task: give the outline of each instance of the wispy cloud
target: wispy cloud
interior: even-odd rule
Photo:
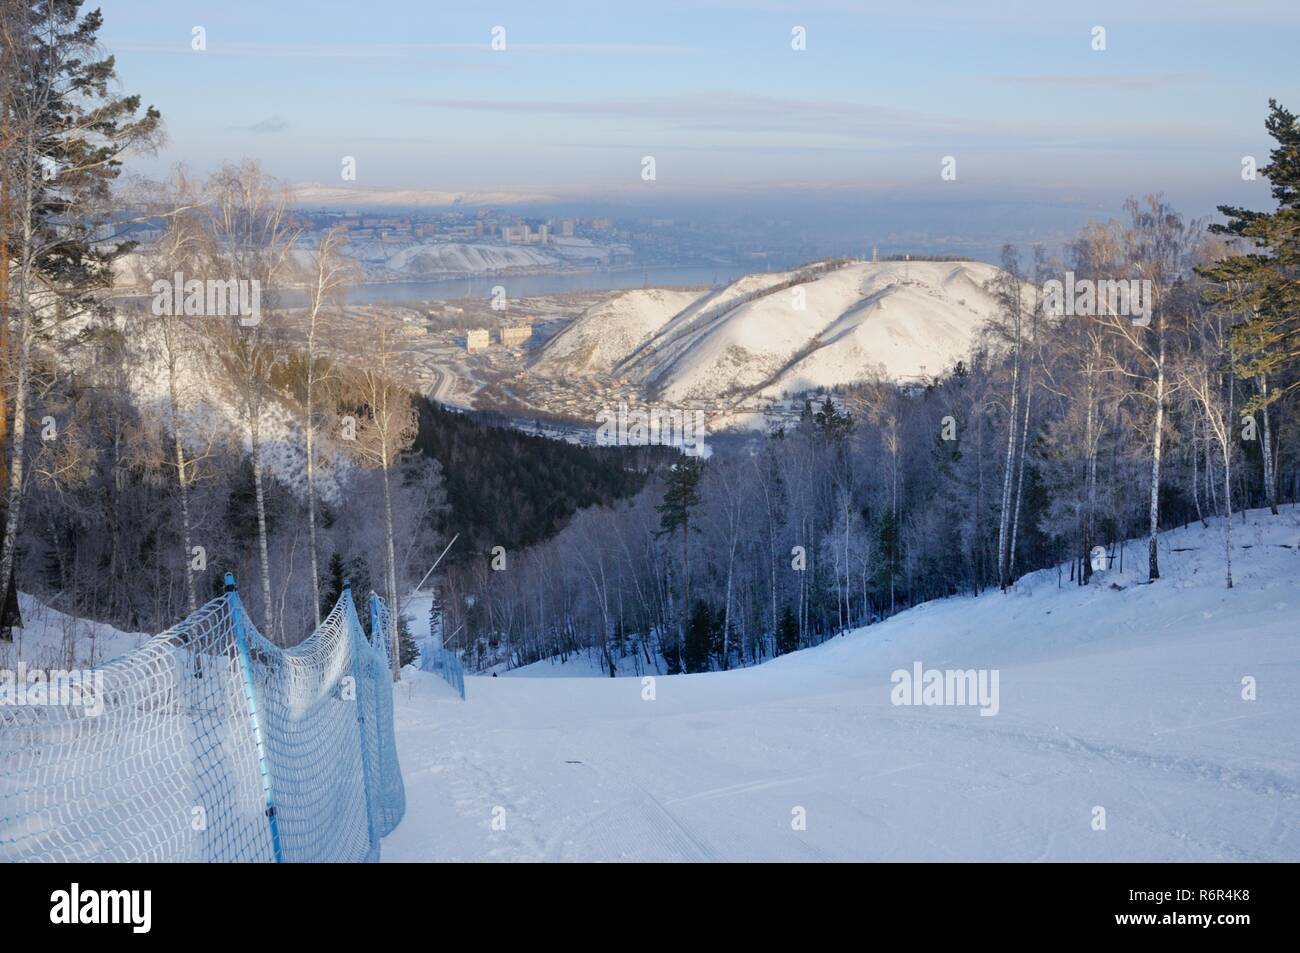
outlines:
[[[822,132],[912,130],[984,125],[971,120],[923,114],[919,112],[869,104],[829,100],[801,99],[703,90],[692,95],[645,97],[532,100],[527,99],[425,98],[406,101],[431,108],[460,111],[538,115],[563,115],[637,121],[653,120],[681,128],[695,130],[772,131],[818,130]]]
[[[488,41],[477,43],[450,42],[442,43],[306,44],[269,43],[265,44],[225,43],[209,37],[207,48],[200,53],[181,43],[113,43],[113,49],[119,52],[142,54],[169,54],[240,57],[278,57],[287,58],[373,60],[441,53],[532,53],[604,56],[672,56],[700,51],[679,45],[611,42],[575,43],[530,43],[509,41],[505,51],[494,51]]]
[[[231,131],[239,131],[257,134],[273,134],[283,131],[288,128],[289,124],[288,120],[281,116],[275,115],[249,125],[239,125],[227,127]]]
[[[1000,75],[986,78],[996,82],[1032,86],[1071,87],[1121,90],[1126,91],[1146,91],[1199,81],[1204,78],[1202,73],[1115,74],[1066,74]]]
[[[848,143],[856,151],[903,148],[1015,148],[1027,149],[1172,148],[1218,141],[1204,129],[1145,123],[1139,126],[1111,121],[1101,125],[1060,121],[943,115],[859,102],[778,97],[703,90],[688,96],[528,100],[464,98],[409,99],[402,102],[440,110],[537,116],[574,116],[588,121],[588,133],[602,124],[611,131],[603,145],[617,149],[616,143],[656,142],[667,149],[678,146],[695,151],[809,150]]]

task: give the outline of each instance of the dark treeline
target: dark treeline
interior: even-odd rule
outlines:
[[[444,478],[447,502],[441,522],[445,535],[462,534],[448,558],[452,564],[501,546],[510,549],[532,545],[555,535],[576,511],[590,506],[607,505],[641,491],[651,467],[669,462],[675,454],[664,448],[585,447],[520,431],[493,416],[451,411],[425,398],[419,399],[419,427],[413,449],[439,462]]]

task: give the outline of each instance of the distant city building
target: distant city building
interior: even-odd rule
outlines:
[[[477,353],[487,349],[490,345],[490,335],[488,329],[476,329],[467,331],[466,342],[467,353]]]
[[[526,223],[506,226],[502,228],[502,237],[508,243],[539,244],[546,244],[549,238],[549,226],[543,224],[535,231]]]
[[[573,237],[574,233],[574,221],[571,219],[564,219],[561,223],[561,233],[563,237]]]
[[[520,325],[522,326],[506,327],[501,330],[501,342],[503,346],[510,347],[517,346],[528,340],[532,335],[532,329],[531,325]]]

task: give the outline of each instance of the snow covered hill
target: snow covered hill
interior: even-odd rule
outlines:
[[[635,291],[620,296],[583,314],[543,348],[533,369],[541,375],[566,376],[575,373],[611,374],[641,386],[650,397],[673,403],[706,401],[724,405],[857,381],[876,374],[897,380],[939,373],[967,355],[980,326],[997,311],[994,298],[983,286],[999,272],[994,266],[973,262],[853,262],[808,276],[793,272],[752,275],[683,303],[683,293]]]
[[[421,189],[387,188],[365,188],[354,185],[339,186],[310,182],[294,185],[290,190],[292,203],[302,206],[351,207],[368,209],[465,206],[472,207],[542,202],[554,200],[550,194],[536,192],[504,191],[453,192]]]
[[[619,362],[645,344],[659,331],[669,317],[685,310],[700,297],[696,293],[651,289],[628,291],[592,308],[549,341],[535,370],[548,376],[565,377],[576,375],[609,375]]]
[[[1148,586],[1139,548],[1130,544],[1125,564],[1082,589],[1046,570],[1024,578],[1013,593],[936,601],[827,643],[748,670],[655,678],[652,701],[640,678],[469,678],[463,703],[435,676],[407,670],[397,691],[398,744],[409,796],[406,820],[383,845],[386,860],[1300,860],[1300,508],[1286,507],[1278,518],[1256,510],[1235,524],[1235,589],[1223,586],[1221,522],[1165,532],[1160,539],[1164,579]],[[997,715],[983,716],[978,706],[893,705],[894,672],[929,669],[998,672]],[[1257,700],[1246,700],[1244,679],[1254,679]]]
[[[537,269],[557,266],[561,259],[538,248],[477,243],[458,243],[454,242],[397,244],[385,242],[359,241],[349,246],[348,252],[363,264],[369,280],[390,280],[424,278],[452,275],[475,275],[522,269]]]

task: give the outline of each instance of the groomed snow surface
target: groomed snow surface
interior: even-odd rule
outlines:
[[[652,702],[637,677],[469,677],[464,703],[435,675],[407,669],[396,691],[397,742],[407,787],[407,817],[382,846],[387,861],[497,860],[634,861],[718,860],[1297,861],[1300,844],[1300,509],[1286,506],[1279,517],[1255,510],[1234,521],[1234,590],[1224,588],[1222,520],[1161,534],[1161,581],[1147,586],[1145,546],[1129,542],[1123,563],[1082,589],[1050,570],[1025,577],[1012,593],[945,599],[758,667],[722,673],[656,677]],[[927,669],[997,669],[1000,711],[990,718],[974,706],[894,706],[890,674],[919,662]],[[1255,679],[1257,700],[1243,700],[1245,677]],[[555,676],[556,666],[541,662],[532,672]]]

